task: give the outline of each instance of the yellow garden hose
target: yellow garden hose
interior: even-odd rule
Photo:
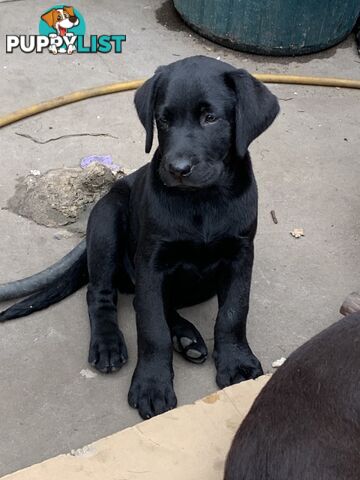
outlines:
[[[138,80],[134,81],[115,83],[111,84],[82,90],[51,99],[16,111],[1,117],[0,118],[0,128],[36,114],[69,104],[90,98],[125,91],[137,89],[144,83],[144,80]],[[266,74],[254,74],[255,77],[265,83],[273,83],[292,84],[309,85],[334,87],[360,89],[360,80],[351,80],[335,78],[300,76]]]
[[[300,76],[287,75],[275,74],[253,74],[257,79],[265,83],[293,84],[332,87],[345,88],[360,89],[360,80],[351,80],[338,78],[324,77]]]

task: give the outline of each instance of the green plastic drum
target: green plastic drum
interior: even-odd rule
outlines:
[[[234,49],[269,55],[299,55],[315,52],[331,47],[345,38],[352,30],[360,13],[360,0],[174,0],[175,7],[186,23],[203,36]]]

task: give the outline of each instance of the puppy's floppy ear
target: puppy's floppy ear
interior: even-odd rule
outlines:
[[[235,71],[227,72],[225,76],[226,81],[234,91],[236,96],[236,128],[236,150],[241,158],[245,155],[251,142],[267,129],[272,123],[279,112],[280,108],[276,96],[272,94],[264,84],[256,79],[245,70],[241,69]]]
[[[56,22],[55,15],[57,13],[55,9],[53,9],[49,11],[41,16],[41,19],[45,21],[46,22],[48,26],[52,27],[54,26]]]
[[[136,92],[134,100],[136,109],[140,120],[144,127],[146,132],[146,137],[145,152],[148,153],[151,151],[153,139],[154,121],[154,112],[156,100],[158,81],[161,73],[160,69],[157,69],[153,77],[147,80]]]

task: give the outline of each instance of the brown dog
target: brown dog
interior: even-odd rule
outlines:
[[[286,362],[275,374],[259,395],[236,435],[229,453],[225,470],[225,480],[360,480],[360,313],[355,313],[339,321],[316,336],[295,351]]]
[[[72,6],[65,6],[62,8],[55,8],[42,15],[41,17],[50,27],[54,28],[59,36],[64,36],[67,34],[67,30],[79,24],[79,19],[76,15]]]

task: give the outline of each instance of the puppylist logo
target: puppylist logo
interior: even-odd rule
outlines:
[[[89,42],[85,42],[85,35],[86,27],[84,18],[78,10],[72,6],[56,5],[42,13],[40,18],[39,29],[39,35],[6,35],[6,53],[13,53],[14,50],[18,49],[24,53],[41,53],[46,50],[55,55],[59,53],[61,54],[86,53],[122,53],[122,43],[126,41],[126,35],[90,35]]]

